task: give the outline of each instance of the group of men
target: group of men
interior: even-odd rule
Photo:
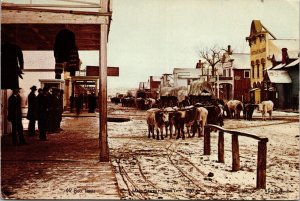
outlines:
[[[97,98],[94,92],[92,92],[92,93],[88,95],[86,94],[79,94],[71,95],[70,98],[70,112],[73,113],[73,109],[75,106],[76,112],[76,114],[79,115],[85,104],[85,107],[88,108],[88,112],[90,113],[94,113],[96,109],[97,105]]]
[[[61,131],[60,125],[62,120],[63,106],[63,90],[56,88],[52,88],[50,93],[49,86],[46,86],[42,89],[38,89],[38,95],[35,94],[37,90],[37,86],[31,86],[31,91],[28,96],[28,110],[26,118],[29,120],[28,131],[29,136],[35,136],[35,129],[36,121],[38,122],[39,138],[41,140],[47,140],[47,133],[57,133]],[[19,145],[26,144],[23,133],[22,116],[21,105],[20,88],[14,89],[12,94],[8,100],[8,119],[12,124],[12,140],[14,145],[21,144]],[[18,143],[17,135],[20,138]]]

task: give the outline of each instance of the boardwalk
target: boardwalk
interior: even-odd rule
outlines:
[[[30,137],[26,137],[28,145],[18,146],[12,146],[10,136],[5,136],[2,140],[1,178],[2,192],[2,198],[17,199],[115,199],[120,199],[119,191],[113,167],[110,162],[100,163],[99,158],[98,140],[99,118],[95,117],[75,118],[77,117],[64,117],[62,128],[65,129],[58,134],[48,134],[48,141],[39,141],[38,136]]]

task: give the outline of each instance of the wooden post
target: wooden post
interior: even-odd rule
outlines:
[[[7,118],[8,102],[7,93],[7,89],[3,89],[2,91],[1,89],[1,99],[3,106],[3,108],[1,108],[1,116],[4,118],[0,119],[4,122],[1,122],[2,126],[1,124],[2,131],[2,135],[8,133],[8,122]]]
[[[268,140],[266,137],[258,142],[258,150],[257,167],[257,173],[256,188],[259,189],[265,189],[266,187],[266,167],[267,149],[267,144]]]
[[[224,133],[223,131],[219,131],[218,146],[218,162],[220,163],[224,163]]]
[[[237,134],[233,134],[232,137],[232,171],[238,171],[240,168],[240,163],[239,152],[239,148],[238,135]]]
[[[204,130],[204,155],[209,155],[211,154],[210,145],[210,128],[205,127]]]
[[[99,81],[99,127],[100,125],[99,132],[99,137],[100,157],[100,161],[103,162],[108,162],[109,160],[109,154],[107,130],[107,37],[108,25],[106,24],[101,24],[100,27],[100,42],[99,69],[99,76],[100,74]]]

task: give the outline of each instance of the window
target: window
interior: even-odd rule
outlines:
[[[258,60],[257,58],[256,62],[257,68],[257,80],[260,76],[259,75],[259,73],[260,60]]]
[[[251,67],[252,77],[254,80],[254,71],[255,61],[251,61]]]
[[[250,71],[249,70],[245,70],[244,73],[244,78],[250,78]]]

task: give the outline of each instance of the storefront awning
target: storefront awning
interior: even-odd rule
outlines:
[[[253,88],[249,90],[250,92],[253,91],[259,90],[259,88]]]
[[[287,71],[283,70],[268,70],[267,73],[271,83],[292,83],[292,81]]]
[[[277,65],[276,66],[271,68],[272,70],[276,70],[280,69],[286,65],[287,64],[283,64],[281,63]]]
[[[285,66],[285,68],[287,68],[292,67],[297,65],[298,67],[300,62],[300,61],[299,57],[298,59]]]

